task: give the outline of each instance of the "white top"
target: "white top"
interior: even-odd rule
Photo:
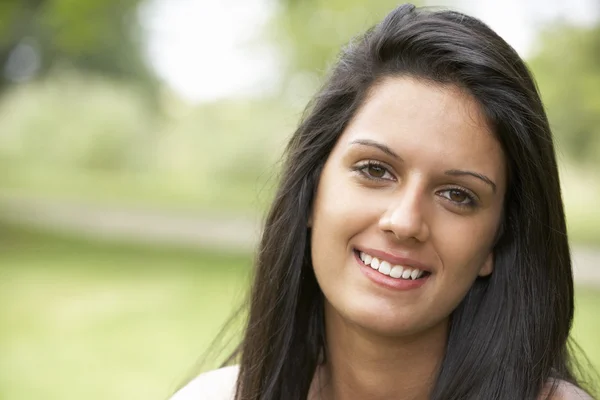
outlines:
[[[236,365],[222,368],[204,373],[200,375],[183,388],[176,393],[170,400],[234,400],[236,383],[240,366]],[[566,382],[562,381],[558,384],[558,388],[551,400],[593,400],[592,397],[580,389]],[[549,383],[539,399],[545,398],[551,385]]]
[[[176,393],[170,400],[234,400],[235,390],[239,367],[237,366],[230,366],[204,373],[200,375]]]

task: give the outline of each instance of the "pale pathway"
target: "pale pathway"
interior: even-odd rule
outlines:
[[[88,236],[155,244],[159,243],[233,251],[253,251],[260,234],[261,218],[239,215],[209,213],[199,214],[182,213],[132,208],[115,208],[46,200],[0,196],[0,219],[7,221],[26,224]],[[580,285],[592,285],[600,288],[600,248],[575,247],[573,251],[574,273],[576,282]]]

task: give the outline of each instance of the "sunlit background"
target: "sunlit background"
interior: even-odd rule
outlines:
[[[196,363],[233,309],[243,300],[261,216],[273,192],[282,150],[311,94],[316,90],[341,45],[372,24],[398,3],[390,0],[2,0],[0,7],[0,399],[165,399],[190,373],[216,365],[218,357],[198,368]],[[600,5],[596,0],[456,1],[437,2],[482,18],[524,56],[536,76],[556,136],[575,265],[577,312],[573,333],[594,366],[600,370],[600,177]]]

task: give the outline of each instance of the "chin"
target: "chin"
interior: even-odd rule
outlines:
[[[400,307],[375,301],[355,297],[353,301],[348,303],[348,307],[343,307],[342,313],[331,304],[328,311],[336,314],[348,325],[355,326],[364,331],[378,336],[394,338],[403,337],[414,335],[431,329],[432,325],[437,325],[443,321],[436,323],[422,318],[422,314],[415,310],[410,310],[409,306]]]

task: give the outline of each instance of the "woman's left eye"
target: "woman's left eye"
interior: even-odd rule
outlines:
[[[439,192],[441,196],[461,206],[467,206],[471,207],[475,205],[474,196],[463,190],[459,189],[449,189]]]

